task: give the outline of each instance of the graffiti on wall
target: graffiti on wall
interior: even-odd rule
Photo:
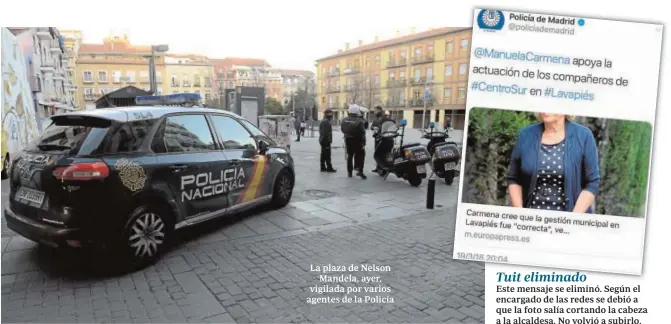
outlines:
[[[28,81],[29,74],[27,70],[26,60],[21,47],[12,33],[6,28],[2,28],[2,89],[3,93],[2,100],[2,158],[4,159],[7,153],[12,154],[22,149],[33,139],[39,135],[33,100],[30,85]]]

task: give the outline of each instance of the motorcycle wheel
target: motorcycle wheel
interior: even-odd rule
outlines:
[[[452,185],[454,180],[455,175],[455,171],[454,170],[450,170],[445,172],[445,175],[444,179],[446,184],[448,185]]]
[[[422,182],[422,178],[417,174],[412,174],[414,175],[410,175],[407,179],[411,186],[416,187],[418,187]]]

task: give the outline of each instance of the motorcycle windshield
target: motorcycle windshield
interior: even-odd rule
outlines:
[[[380,127],[380,135],[383,136],[394,136],[398,133],[398,128],[396,124],[392,121],[385,121]]]
[[[446,131],[444,127],[438,123],[437,122],[435,126],[433,129],[429,128],[428,127],[425,131],[427,135],[429,134],[434,137],[444,137],[446,133],[444,132]]]

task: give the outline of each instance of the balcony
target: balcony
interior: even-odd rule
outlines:
[[[34,76],[30,78],[30,87],[32,92],[41,92],[42,90],[41,84],[40,80],[36,77],[35,78]]]
[[[52,62],[47,61],[42,63],[40,68],[42,72],[47,73],[53,73],[55,72],[55,68],[53,62]]]
[[[338,93],[342,90],[339,89],[341,88],[337,86],[333,86],[331,87],[327,87],[327,93]]]
[[[410,105],[410,106],[415,107],[420,106],[424,106],[424,100],[422,99],[411,99],[410,101],[409,99]]]
[[[407,59],[405,58],[399,58],[401,59],[394,60],[390,60],[387,64],[387,68],[399,67],[404,66],[407,64]]]
[[[331,70],[333,71],[329,71],[328,74],[329,77],[339,76],[340,75],[340,71],[338,70]]]
[[[35,34],[41,40],[48,40],[53,39],[48,27],[38,27]]]
[[[412,64],[418,64],[429,63],[434,61],[434,54],[425,54],[427,55],[416,56],[412,58]]]
[[[85,93],[84,95],[84,99],[87,101],[93,101],[97,100],[97,95],[96,95],[92,93]]]
[[[400,87],[406,87],[407,85],[407,80],[403,79],[399,79],[401,80],[387,80],[387,88]]]
[[[356,67],[352,68],[348,68],[343,71],[343,75],[355,74],[360,72],[360,68]]]
[[[405,100],[401,99],[389,99],[388,101],[387,99],[386,106],[389,107],[405,107]]]
[[[426,83],[426,80],[423,78],[412,78],[414,79],[410,79],[410,85],[422,85]]]

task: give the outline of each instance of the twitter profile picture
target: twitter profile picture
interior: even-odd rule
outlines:
[[[477,17],[477,21],[479,28],[484,30],[495,31],[500,30],[504,27],[505,20],[503,12],[499,10],[490,10],[484,9],[480,11]]]

